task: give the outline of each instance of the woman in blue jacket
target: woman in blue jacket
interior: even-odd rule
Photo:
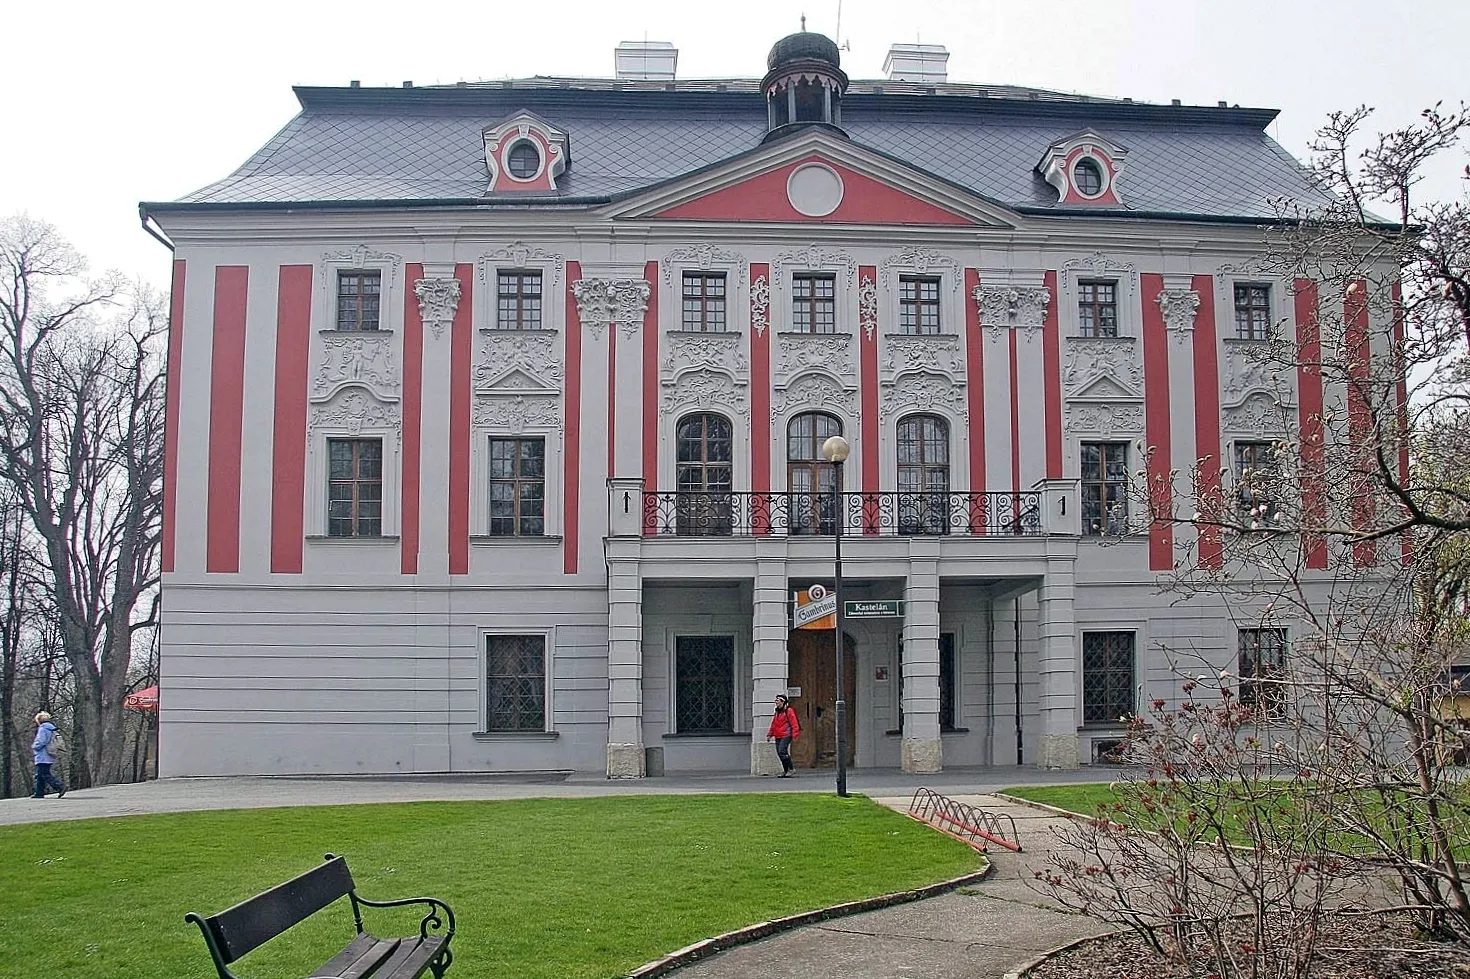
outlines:
[[[34,798],[44,798],[48,786],[57,790],[57,798],[64,797],[67,787],[50,771],[57,760],[53,750],[57,730],[48,712],[42,711],[35,715],[37,730],[33,743],[34,760],[36,769]]]

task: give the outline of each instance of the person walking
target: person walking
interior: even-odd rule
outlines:
[[[800,728],[796,712],[785,695],[777,695],[775,699],[775,712],[768,733],[768,740],[774,739],[777,753],[783,768],[783,773],[777,777],[786,778],[794,776],[794,766],[791,758],[790,751],[792,741],[800,735]]]
[[[34,719],[37,726],[37,732],[33,741],[33,748],[35,768],[35,784],[33,798],[43,798],[48,787],[57,789],[57,798],[63,797],[67,791],[65,786],[52,772],[52,767],[57,761],[56,751],[61,747],[57,741],[57,730],[48,712],[43,711],[36,714]]]

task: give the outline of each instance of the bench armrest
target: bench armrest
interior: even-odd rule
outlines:
[[[358,896],[355,891],[351,894],[355,916],[358,906],[377,908],[403,907],[417,905],[427,906],[428,910],[420,924],[420,940],[439,934],[442,930],[442,936],[447,944],[455,932],[455,918],[451,908],[443,902],[429,897],[410,898],[388,901],[374,901]]]

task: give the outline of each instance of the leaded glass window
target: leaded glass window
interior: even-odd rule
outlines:
[[[493,438],[490,443],[490,482],[489,486],[490,514],[489,533],[493,536],[540,536],[544,534],[545,478],[545,442],[543,438]]]
[[[1287,637],[1285,628],[1241,628],[1238,633],[1239,673],[1240,678],[1239,697],[1241,704],[1257,708],[1267,714],[1279,714],[1284,710],[1286,702],[1286,688],[1282,682],[1285,674],[1287,651]]]
[[[546,650],[545,637],[541,635],[498,635],[486,637],[487,705],[486,731],[510,731],[533,732],[546,730]]]
[[[1134,713],[1134,683],[1135,633],[1128,631],[1083,632],[1082,668],[1083,724],[1116,724]]]
[[[733,733],[734,641],[731,636],[678,636],[676,640],[676,729],[678,733]]]

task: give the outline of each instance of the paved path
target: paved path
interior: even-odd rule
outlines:
[[[577,797],[612,795],[754,792],[834,792],[833,774],[814,772],[789,780],[725,774],[687,775],[616,781],[590,775],[478,775],[325,777],[317,778],[265,777],[176,778],[71,791],[62,799],[0,799],[0,825],[58,820],[197,810],[402,802]],[[860,769],[849,773],[849,792],[875,797],[908,798],[921,785],[949,794],[984,793],[1015,785],[1097,781],[1108,776],[1099,772],[1048,772],[1022,767],[951,769],[935,775],[912,775],[893,770]]]
[[[1028,886],[1032,869],[1042,866],[1054,843],[1052,828],[1063,821],[1044,813],[992,795],[955,795],[960,800],[1014,816],[1025,852],[1018,854],[992,847],[990,857],[996,868],[982,884],[933,899],[892,907],[793,931],[723,953],[673,973],[679,979],[745,979],[756,975],[768,979],[998,979],[1046,950],[1082,937],[1104,933],[1107,929],[1098,922],[1060,910]],[[908,798],[880,798],[880,802],[906,809]]]

